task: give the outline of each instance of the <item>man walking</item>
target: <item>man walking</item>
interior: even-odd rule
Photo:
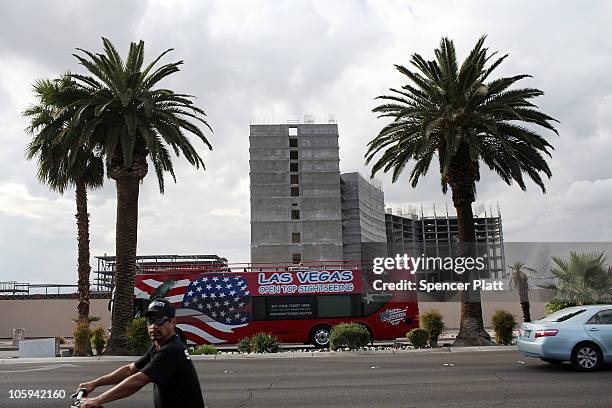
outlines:
[[[204,408],[203,398],[196,370],[184,345],[175,333],[176,320],[174,307],[164,299],[157,299],[151,303],[145,315],[147,319],[149,335],[154,342],[151,348],[135,362],[121,367],[113,372],[90,382],[80,384],[78,388],[85,388],[89,393],[100,386],[111,385],[115,386],[96,397],[82,399],[81,408],[95,408],[112,401],[127,397],[135,393],[150,382],[154,382],[154,408],[161,408],[179,407],[184,408]]]

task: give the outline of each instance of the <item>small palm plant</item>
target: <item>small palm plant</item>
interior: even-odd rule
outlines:
[[[519,261],[515,261],[508,269],[510,270],[510,275],[509,284],[510,290],[515,289],[518,291],[524,322],[531,322],[530,312],[529,291],[529,274],[536,273],[538,272],[534,269],[529,267],[525,264]]]
[[[554,295],[553,301],[579,305],[606,303],[612,302],[612,267],[606,265],[607,259],[603,252],[579,253],[571,251],[568,259],[557,257],[551,257],[555,265],[551,270],[551,282],[539,286],[553,291]]]

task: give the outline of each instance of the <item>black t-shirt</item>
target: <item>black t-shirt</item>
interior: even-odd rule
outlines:
[[[196,370],[184,345],[177,336],[173,337],[160,347],[158,352],[154,345],[141,357],[135,362],[135,366],[142,372],[149,376],[154,384],[154,408],[204,408],[204,404],[201,390]]]

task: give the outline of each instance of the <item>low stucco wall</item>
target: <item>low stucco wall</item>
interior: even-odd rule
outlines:
[[[502,310],[507,311],[513,314],[517,323],[523,322],[523,315],[517,291],[506,291],[502,292],[481,292],[484,327],[492,327],[491,320],[494,313],[498,310]],[[436,308],[443,316],[446,329],[458,329],[460,325],[460,303],[457,296],[455,301],[435,302],[437,301],[425,301],[424,297],[419,295],[419,313],[423,313]],[[530,295],[530,314],[533,321],[546,315],[544,311],[548,294],[543,291],[538,291]]]
[[[73,337],[74,323],[71,319],[77,317],[77,299],[21,299],[19,300],[0,300],[0,338],[11,338],[13,328],[25,328],[25,337],[54,337],[58,336]],[[506,310],[513,314],[518,322],[522,322],[522,312],[516,292],[498,293],[491,295],[482,292],[483,317],[485,327],[491,327],[491,317],[496,310]],[[427,301],[419,301],[420,314],[432,309],[438,309],[443,315],[446,329],[458,329],[460,318],[460,303],[456,301],[439,302]],[[95,322],[93,326],[100,326],[106,329],[109,327],[110,313],[107,308],[108,299],[91,299],[90,314],[101,317],[100,322]],[[534,319],[544,316],[545,301],[535,300],[531,302],[531,315]]]
[[[20,299],[18,300],[0,300],[0,338],[12,338],[12,328],[25,328],[25,337],[73,337],[74,325],[73,319],[77,317],[77,299]],[[92,324],[92,326],[100,326],[107,330],[110,320],[110,313],[107,308],[108,299],[92,299],[90,305],[90,315],[100,316],[101,320]]]

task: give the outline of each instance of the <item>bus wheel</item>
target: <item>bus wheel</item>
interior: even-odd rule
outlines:
[[[330,333],[331,329],[329,326],[324,325],[320,325],[312,329],[310,339],[311,337],[311,343],[317,348],[325,348],[329,346]]]

